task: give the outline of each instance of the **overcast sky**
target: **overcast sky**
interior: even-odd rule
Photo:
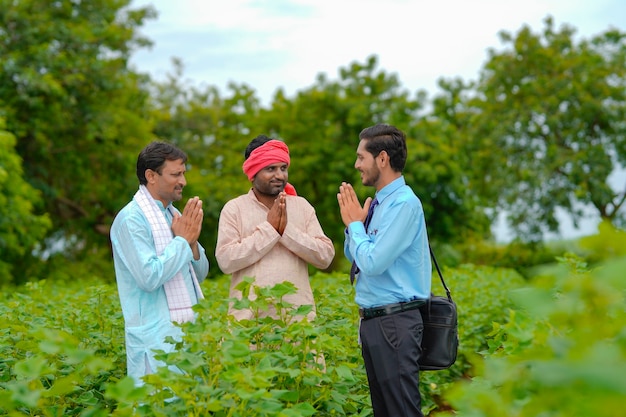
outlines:
[[[354,62],[364,63],[369,56],[377,55],[380,69],[397,75],[403,87],[413,92],[423,88],[431,96],[437,92],[437,79],[459,77],[467,81],[476,80],[490,48],[503,49],[497,33],[505,31],[515,34],[526,24],[538,33],[543,30],[545,17],[552,16],[558,29],[565,24],[576,28],[578,38],[589,38],[614,27],[626,32],[626,4],[621,0],[308,0],[133,0],[133,6],[152,4],[159,14],[158,19],[147,22],[141,32],[155,43],[152,49],[137,52],[131,62],[138,70],[150,73],[155,79],[164,79],[167,73],[172,72],[171,57],[179,57],[185,66],[184,77],[191,84],[217,86],[223,95],[230,95],[226,88],[228,83],[246,84],[256,91],[263,104],[268,104],[277,88],[282,87],[289,96],[314,84],[318,74],[325,73],[331,81],[338,79],[338,71]],[[573,236],[594,229],[597,219],[591,218],[579,232],[565,226],[564,236]]]
[[[613,26],[626,31],[626,4],[620,0],[310,0],[134,0],[133,5],[152,4],[159,14],[158,18],[147,23],[142,32],[156,43],[152,49],[136,53],[132,62],[139,69],[161,79],[172,69],[171,58],[177,56],[185,65],[185,78],[194,83],[217,86],[225,95],[228,82],[244,83],[253,88],[264,103],[269,103],[277,87],[282,86],[289,95],[313,85],[319,73],[326,73],[330,79],[338,79],[338,70],[355,62],[364,63],[370,55],[378,56],[380,69],[397,74],[403,86],[412,91],[422,89],[435,93],[437,79],[459,77],[466,80],[475,79],[486,58],[488,48],[502,48],[497,32],[504,30],[515,34],[526,24],[536,32],[544,29],[543,20],[551,15],[558,27],[566,23],[576,28],[578,36],[587,38],[601,33]]]

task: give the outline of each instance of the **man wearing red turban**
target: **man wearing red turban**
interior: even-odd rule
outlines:
[[[307,200],[296,194],[295,188],[288,183],[288,169],[290,165],[289,149],[284,142],[261,135],[253,139],[246,149],[243,171],[253,185],[249,192],[227,202],[220,213],[216,251],[216,258],[222,272],[232,275],[230,291],[230,298],[241,298],[241,293],[234,288],[246,277],[255,277],[255,285],[261,287],[270,286],[287,281],[293,283],[298,293],[285,296],[284,300],[296,306],[307,305],[315,306],[308,273],[308,264],[320,269],[328,268],[334,257],[335,251],[332,241],[324,234],[314,209]],[[254,316],[251,310],[234,309],[231,305],[229,312],[237,319],[250,319]],[[314,308],[307,318],[313,319],[316,313]],[[267,311],[266,315],[275,316],[275,311]]]
[[[252,150],[246,157],[246,159],[243,165],[243,172],[247,175],[249,180],[253,181],[257,173],[264,168],[275,163],[283,163],[289,166],[290,162],[289,150],[286,144],[280,141],[267,138],[266,136],[262,135],[265,138],[269,139],[269,140],[262,145]],[[286,182],[285,183],[284,191],[290,195],[297,195],[295,188],[290,184]]]

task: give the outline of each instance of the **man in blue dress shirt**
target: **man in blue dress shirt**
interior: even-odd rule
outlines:
[[[351,184],[341,183],[338,195],[341,217],[346,227],[344,254],[353,265],[350,278],[356,278],[356,300],[361,317],[359,334],[375,417],[422,416],[418,360],[421,354],[423,323],[419,308],[431,295],[431,266],[427,233],[421,201],[406,183],[402,174],[407,158],[406,135],[394,126],[379,124],[365,129],[360,133],[355,168],[360,171],[362,184],[376,188],[375,200],[368,196],[362,208]]]
[[[152,142],[140,152],[137,162],[137,176],[139,180],[139,189],[133,198],[116,216],[110,231],[119,297],[124,318],[127,361],[127,374],[134,378],[136,385],[143,385],[142,376],[155,372],[157,367],[165,364],[156,360],[154,350],[172,351],[174,344],[164,342],[167,335],[179,340],[183,331],[174,323],[183,323],[194,319],[193,307],[203,296],[199,283],[208,275],[209,264],[205,251],[198,241],[203,220],[202,201],[197,197],[190,198],[186,204],[182,214],[171,203],[182,199],[182,192],[186,182],[185,178],[187,155],[175,146],[164,142]]]

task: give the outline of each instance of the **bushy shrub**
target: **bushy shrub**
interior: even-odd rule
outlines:
[[[584,254],[584,258],[588,263],[593,264],[617,257],[626,255],[626,231],[617,228],[607,221],[603,221],[598,228],[598,233],[581,238],[578,242],[577,246]]]
[[[470,383],[458,383],[448,397],[457,409],[456,416],[487,416],[613,417],[626,416],[624,401],[626,397],[626,319],[625,299],[626,289],[626,259],[613,260],[593,270],[588,270],[585,263],[575,256],[566,256],[560,260],[568,267],[566,272],[536,277],[531,284],[515,293],[516,308],[510,312],[508,323],[496,323],[488,356],[483,363],[475,362],[480,370]]]
[[[482,240],[484,241],[469,241],[464,244],[459,246],[458,250],[463,254],[463,262],[479,265],[485,265],[493,267],[514,269],[527,279],[533,275],[533,268],[538,266],[555,263],[557,257],[561,256],[567,252],[574,251],[583,257],[584,251],[577,247],[575,243],[570,241],[556,242],[524,242],[516,241],[505,244]]]
[[[0,332],[0,414],[7,413],[14,415],[64,416],[79,415],[83,410],[95,407],[104,410],[113,406],[113,401],[107,401],[104,397],[104,383],[123,377],[125,370],[125,354],[123,348],[123,326],[115,289],[86,279],[71,289],[44,280],[3,292],[0,298],[0,314],[4,322]]]

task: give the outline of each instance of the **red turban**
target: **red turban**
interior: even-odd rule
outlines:
[[[290,161],[289,150],[287,146],[284,142],[277,140],[270,140],[252,151],[250,155],[245,161],[243,165],[243,172],[247,175],[250,182],[260,170],[270,165],[277,163],[286,163],[289,167]],[[297,195],[295,189],[291,184],[287,183],[284,191],[291,195]]]

